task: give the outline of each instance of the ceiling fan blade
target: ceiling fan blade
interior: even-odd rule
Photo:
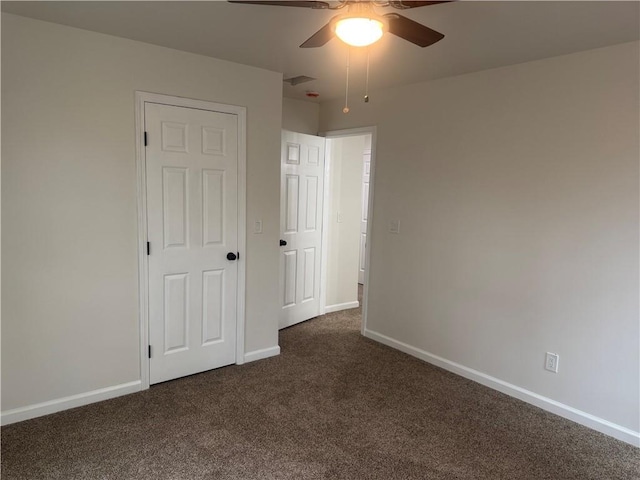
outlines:
[[[454,0],[438,1],[423,1],[403,0],[399,0],[391,3],[398,3],[400,8],[415,8],[425,6],[433,5],[443,3],[449,3]]]
[[[433,44],[444,38],[444,35],[408,18],[394,13],[384,15],[388,20],[388,32],[424,48]]]
[[[332,28],[331,22],[329,22],[308,39],[304,43],[300,45],[300,48],[314,48],[323,46],[331,40],[334,36],[334,32]]]
[[[303,1],[290,0],[278,1],[263,1],[255,0],[251,1],[239,0],[228,0],[229,3],[244,4],[260,5],[275,6],[298,7],[318,9],[328,9],[330,5],[327,2],[311,0]]]

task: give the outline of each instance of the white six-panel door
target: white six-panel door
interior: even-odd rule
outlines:
[[[279,324],[281,329],[314,317],[319,314],[322,230],[325,147],[325,138],[284,131],[282,135],[281,176],[281,244],[287,242],[280,247],[280,274],[281,316]]]
[[[227,253],[238,254],[238,227],[237,223],[238,115],[145,102],[144,114],[145,130],[147,134],[146,159],[147,209],[149,250],[149,302],[150,384],[156,383],[235,363],[238,261],[227,259]]]
[[[360,252],[359,265],[358,284],[364,284],[366,263],[367,226],[368,218],[369,190],[371,151],[370,149],[364,151],[363,158],[362,193],[362,208],[360,236]]]

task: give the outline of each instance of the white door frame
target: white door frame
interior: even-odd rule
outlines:
[[[148,356],[149,334],[149,296],[147,243],[148,239],[147,222],[146,161],[144,139],[144,103],[153,103],[233,114],[238,116],[238,250],[240,254],[238,261],[237,308],[236,328],[237,332],[236,353],[236,364],[244,364],[245,313],[246,247],[246,107],[227,105],[207,101],[139,91],[135,91],[136,168],[137,174],[138,254],[139,316],[141,389],[149,389],[149,360]]]
[[[371,253],[373,249],[372,232],[374,211],[373,210],[376,154],[377,126],[366,126],[355,128],[329,131],[318,133],[328,139],[355,136],[360,136],[369,134],[372,136],[371,147],[369,194],[368,205],[367,242],[365,252],[365,279],[363,295],[361,334],[364,335],[367,323],[369,282],[370,278]],[[328,229],[324,227],[329,224],[329,215],[328,201],[330,193],[330,174],[332,166],[329,144],[328,141],[325,150],[325,176],[323,206],[323,227],[321,273],[320,306],[321,314],[326,313],[327,271]]]

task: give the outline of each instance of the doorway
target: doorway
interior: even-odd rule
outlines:
[[[282,134],[280,272],[280,291],[282,311],[279,328],[282,329],[320,315],[362,306],[362,332],[365,327],[369,256],[371,251],[370,236],[374,172],[376,127],[363,128],[326,132],[322,137],[286,131]]]
[[[367,265],[369,247],[368,236],[372,166],[372,152],[374,148],[375,128],[366,128],[326,133],[327,142],[326,209],[325,249],[326,261],[322,264],[325,270],[324,291],[324,312],[328,313],[355,308],[366,302]],[[366,309],[363,304],[363,318]]]

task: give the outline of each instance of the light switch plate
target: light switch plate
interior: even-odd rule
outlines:
[[[554,373],[558,373],[559,361],[559,355],[554,353],[548,352],[547,351],[545,358],[545,369]]]
[[[262,234],[263,232],[263,227],[262,220],[256,220],[254,223],[254,234]]]
[[[395,234],[399,234],[400,230],[400,220],[391,220],[389,223],[389,233]]]

